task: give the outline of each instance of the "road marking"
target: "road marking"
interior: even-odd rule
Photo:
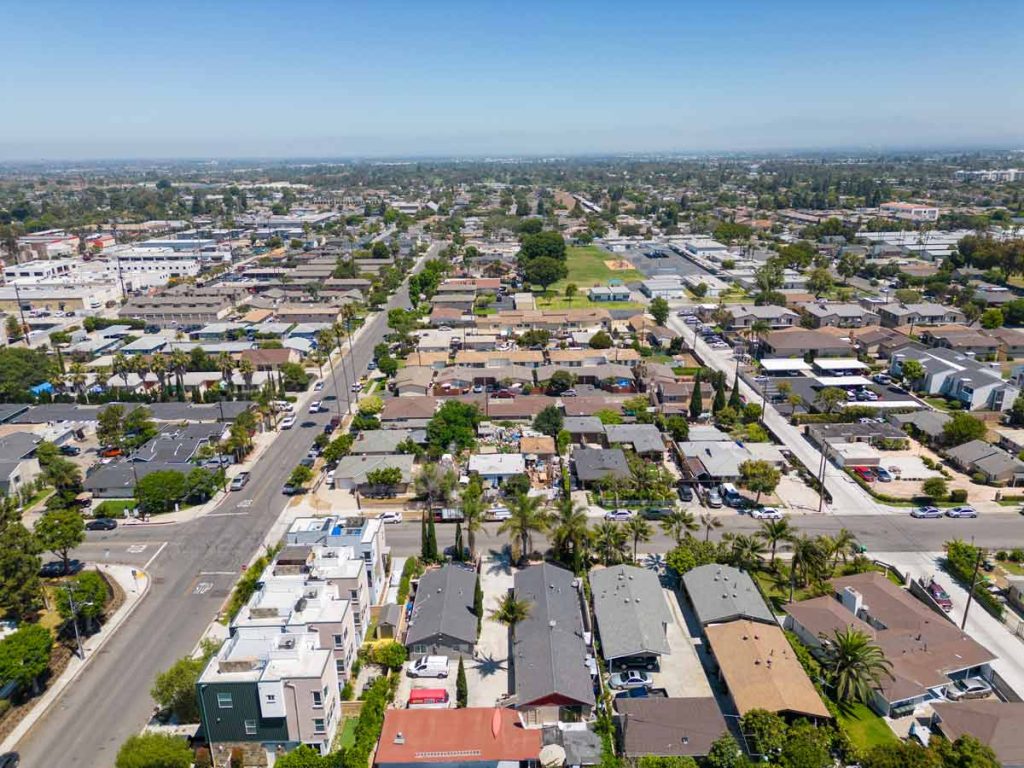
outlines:
[[[247,499],[240,502],[237,506],[237,508],[247,508],[251,507],[253,503],[253,499]]]
[[[167,542],[163,542],[157,550],[144,565],[143,568],[144,571],[148,570],[150,566],[153,562],[160,554],[167,545]]]
[[[233,576],[237,573],[233,571],[200,571],[199,574],[200,576],[213,575],[224,575]]]
[[[249,514],[248,512],[225,512],[221,513],[213,513],[206,515],[207,518],[224,517],[245,516]]]
[[[142,544],[136,544],[130,545],[127,549],[127,554],[140,554],[145,551],[148,547],[148,545]]]
[[[199,582],[195,587],[192,594],[197,595],[202,595],[209,591],[213,586],[213,582]]]

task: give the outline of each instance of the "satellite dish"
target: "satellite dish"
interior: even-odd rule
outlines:
[[[541,750],[539,756],[539,761],[544,768],[560,768],[565,764],[566,758],[566,754],[565,750],[561,745],[555,744],[547,744]]]

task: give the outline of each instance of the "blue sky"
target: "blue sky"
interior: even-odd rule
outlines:
[[[261,2],[257,0],[54,2],[3,2],[0,63],[0,159],[249,156],[484,155],[973,145],[1024,146],[1024,104],[1019,77],[1024,68],[1024,2],[927,2],[649,1],[450,2],[443,0],[356,2]]]

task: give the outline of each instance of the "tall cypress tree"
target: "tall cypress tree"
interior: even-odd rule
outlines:
[[[454,559],[458,561],[463,561],[463,538],[461,522],[457,522],[455,532],[455,554]]]
[[[726,404],[726,397],[724,385],[724,381],[720,379],[716,382],[715,393],[712,408],[713,413],[717,414]]]
[[[695,381],[690,403],[689,406],[689,414],[692,419],[698,419],[703,411],[703,404],[700,379]]]
[[[468,685],[462,656],[460,656],[457,674],[456,687],[456,694],[457,708],[466,708],[468,701]]]
[[[427,524],[427,546],[426,559],[430,562],[437,562],[439,558],[438,553],[436,534],[435,524],[432,514]]]
[[[738,373],[734,380],[734,384],[728,403],[729,406],[738,412],[742,407],[742,403],[738,387]]]
[[[428,537],[426,519],[426,515],[421,517],[421,560],[425,562],[429,562],[428,541]]]

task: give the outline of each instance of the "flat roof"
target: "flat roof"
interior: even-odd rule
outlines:
[[[817,382],[826,387],[863,387],[867,386],[871,383],[866,377],[860,376],[820,376],[814,378]]]
[[[869,366],[855,358],[823,358],[814,360],[814,366],[821,370],[868,370]]]
[[[781,371],[810,371],[812,366],[800,358],[767,358],[760,360],[761,367],[766,371],[772,372]]]

